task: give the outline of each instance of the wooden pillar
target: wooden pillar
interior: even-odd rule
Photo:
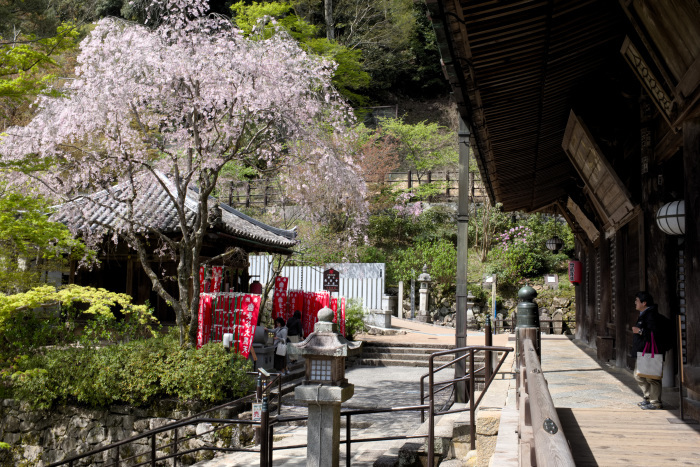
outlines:
[[[77,267],[77,263],[75,260],[71,260],[70,262],[69,279],[68,283],[71,284],[75,284],[76,271]]]
[[[592,346],[595,342],[596,310],[596,271],[595,269],[596,247],[588,242],[585,249],[584,277],[585,295],[586,311],[585,326],[583,335],[585,342]]]
[[[600,236],[598,248],[598,253],[600,260],[600,265],[599,278],[601,286],[600,291],[600,317],[597,328],[597,336],[609,336],[608,325],[611,321],[611,281],[610,258],[610,242],[615,240],[606,239],[604,236]]]
[[[586,316],[585,291],[585,276],[582,284],[575,286],[575,290],[576,310],[575,314],[576,330],[575,337],[580,340],[584,340],[585,332],[584,334]],[[583,262],[585,259],[583,244],[581,239],[577,238],[576,243],[576,258]]]
[[[698,181],[700,177],[700,117],[683,122],[683,147],[685,202],[685,223],[686,227],[685,240],[686,312],[687,346],[687,363],[684,367],[685,381],[691,398],[700,399],[700,185]]]
[[[622,368],[627,367],[627,355],[629,346],[627,342],[626,321],[626,306],[628,306],[625,299],[624,263],[624,248],[623,235],[618,231],[615,235],[615,260],[616,266],[614,275],[611,279],[615,284],[615,319],[614,317],[615,332],[616,366]]]

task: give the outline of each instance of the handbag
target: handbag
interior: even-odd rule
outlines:
[[[276,348],[275,351],[276,355],[281,356],[285,356],[287,352],[287,344],[285,343],[279,343]]]
[[[663,371],[663,355],[659,353],[655,342],[653,333],[651,333],[651,341],[646,344],[643,352],[637,352],[637,375],[644,378],[659,380],[662,379]],[[650,348],[650,352],[646,351]]]

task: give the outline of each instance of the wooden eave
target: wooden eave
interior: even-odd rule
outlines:
[[[572,103],[572,91],[590,77],[604,72],[611,59],[620,60],[620,47],[624,38],[624,15],[618,3],[610,0],[521,0],[427,0],[439,43],[446,74],[452,85],[461,117],[471,126],[474,151],[486,190],[493,201],[503,203],[504,210],[532,212],[566,197],[577,174],[561,147]]]

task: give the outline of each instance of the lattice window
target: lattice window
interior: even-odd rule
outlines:
[[[325,360],[311,359],[311,380],[318,381],[331,381],[331,360]]]

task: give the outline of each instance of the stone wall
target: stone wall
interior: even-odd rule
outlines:
[[[561,313],[564,321],[570,321],[570,326],[574,326],[575,312],[574,290],[561,291],[547,290],[541,285],[536,284],[532,287],[539,293],[535,301],[538,305],[540,314],[545,313],[550,317],[557,311]],[[432,323],[449,327],[456,327],[456,305],[453,297],[431,296],[429,312]],[[474,317],[473,321],[468,319],[468,328],[473,329],[482,329],[484,325],[485,315],[488,310],[488,304],[478,302],[473,307]],[[516,310],[518,300],[514,297],[498,300],[498,312],[503,318],[510,319]],[[410,300],[405,298],[403,302],[404,316],[410,316]],[[572,329],[567,329],[567,333],[571,333]]]
[[[32,411],[27,403],[5,398],[0,407],[0,440],[10,445],[10,449],[0,449],[0,466],[44,466],[146,432],[206,410],[206,406],[195,404],[188,405],[165,401],[147,409],[118,405],[103,409],[91,409],[69,406],[59,407],[51,411]],[[188,440],[178,445],[178,451],[195,448],[208,444],[214,444],[219,447],[239,447],[252,442],[253,432],[251,425],[241,425],[234,427],[226,427],[214,433],[205,434],[200,438]],[[148,439],[144,439],[122,446],[119,453],[120,459],[139,454],[138,459],[119,465],[130,465],[150,459],[150,445]],[[179,439],[208,432],[214,427],[208,423],[197,423],[178,429]],[[206,414],[210,418],[250,418],[250,413],[238,415],[242,407],[217,410]],[[113,459],[115,454],[113,450],[92,457],[75,465],[101,465]],[[201,460],[212,458],[212,451],[201,451],[192,455],[186,455],[179,459],[180,465],[189,465]],[[170,443],[174,433],[172,429],[156,436],[157,446]],[[172,452],[170,447],[158,451],[158,456]]]

